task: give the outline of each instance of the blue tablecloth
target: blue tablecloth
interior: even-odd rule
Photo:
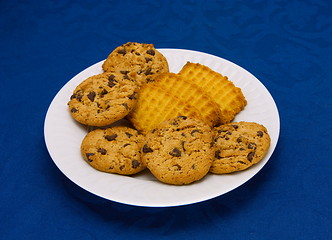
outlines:
[[[1,156],[0,179],[0,239],[223,239],[332,239],[332,180],[331,144],[332,122],[331,76],[332,72],[332,1],[297,1],[293,0],[265,1],[206,1],[149,0],[141,1],[33,1],[1,0],[0,5],[0,92],[0,150]],[[196,204],[167,208],[145,208],[116,203],[96,196],[80,188],[63,175],[53,162],[44,143],[43,126],[48,107],[55,95],[68,80],[87,67],[104,59],[115,47],[129,41],[154,43],[157,48],[177,48],[194,50],[209,53],[229,60],[243,67],[260,79],[273,96],[279,109],[281,128],[279,142],[269,162],[254,178],[238,188],[222,196]]]

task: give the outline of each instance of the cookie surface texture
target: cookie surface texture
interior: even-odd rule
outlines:
[[[246,106],[247,102],[243,94],[241,89],[237,87],[226,77],[204,65],[196,63],[187,62],[180,71],[179,74],[186,78],[188,80],[192,81],[205,90],[210,97],[219,105],[222,113],[222,124],[226,124],[232,121],[237,114]]]
[[[173,73],[163,73],[158,76],[155,80],[153,84],[160,87],[169,92],[174,96],[179,98],[183,101],[189,103],[193,106],[199,111],[202,116],[203,120],[211,126],[220,125],[221,121],[221,111],[217,103],[211,98],[206,94],[204,90],[193,82],[186,79],[180,75]]]
[[[94,168],[100,171],[110,173],[115,173],[123,175],[131,175],[139,172],[145,169],[145,167],[142,163],[141,158],[141,148],[144,137],[135,130],[131,128],[122,126],[118,126],[110,128],[93,130],[86,135],[81,144],[81,153],[84,159]]]
[[[105,126],[111,124],[127,115],[131,111],[135,104],[138,87],[128,74],[117,72],[118,73],[109,72],[93,76],[88,78],[76,87],[68,103],[70,113],[74,119],[83,124],[93,126]]]
[[[147,167],[156,178],[162,182],[175,185],[183,185],[192,183],[201,179],[208,173],[214,157],[214,150],[212,142],[213,140],[213,135],[209,126],[200,120],[183,116],[178,117],[164,122],[147,134],[142,151],[142,160]]]
[[[148,83],[141,87],[137,98],[137,102],[134,108],[128,115],[126,118],[135,126],[135,128],[143,133],[147,133],[150,129],[151,130],[156,126],[166,120],[182,115],[194,117],[202,119],[200,112],[193,106],[189,103],[185,102],[171,94],[170,92],[160,87],[150,83]]]
[[[118,47],[112,51],[104,62],[102,67],[105,72],[112,71],[125,71],[136,74],[136,79],[139,85],[141,85],[147,82],[153,81],[156,76],[160,73],[169,72],[168,62],[164,56],[157,50],[155,48],[153,44],[148,44],[132,42],[129,42]]]
[[[270,145],[270,137],[266,128],[262,125],[252,122],[236,122],[228,124],[222,125],[214,129],[215,133],[215,146],[216,150],[215,155],[215,159],[211,167],[210,172],[217,174],[222,174],[235,172],[244,170],[257,163],[264,157],[268,150]]]

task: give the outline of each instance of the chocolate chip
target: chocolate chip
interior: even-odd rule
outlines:
[[[220,130],[219,128],[218,133],[227,132],[227,130],[221,129]]]
[[[76,108],[72,108],[71,111],[73,113],[77,112],[78,110]]]
[[[217,159],[221,159],[220,155],[220,151],[218,150],[216,151],[215,152],[215,158]]]
[[[111,141],[115,140],[118,135],[117,134],[114,134],[110,135],[106,135],[105,138],[106,140]]]
[[[149,147],[148,146],[146,143],[143,147],[143,153],[149,153],[154,151]]]
[[[76,94],[72,94],[70,98],[71,100],[75,98],[76,98],[77,95]]]
[[[126,132],[125,133],[129,139],[131,136],[133,136],[133,134]]]
[[[100,93],[100,97],[104,97],[104,95],[105,95],[109,92],[105,89],[102,89],[104,90]]]
[[[117,84],[117,81],[115,79],[111,79],[110,81],[109,79],[108,86],[112,88],[113,87]]]
[[[236,161],[241,164],[247,164],[245,162],[241,161]]]
[[[193,129],[195,130],[192,130],[191,135],[192,135],[197,132],[199,133],[203,133],[199,130],[197,129]]]
[[[188,118],[185,116],[179,116],[177,117],[182,119],[185,120]]]
[[[132,168],[136,169],[136,168],[140,166],[140,162],[136,160],[132,160]]]
[[[247,159],[251,162],[255,154],[255,152],[251,152],[247,155]]]
[[[182,140],[181,145],[184,151],[186,151],[185,146],[185,141],[183,141]]]
[[[131,99],[130,100],[136,99],[137,93],[138,92],[135,92],[127,98]]]
[[[238,137],[237,140],[238,143],[242,142],[242,137]]]
[[[257,131],[257,136],[262,137],[263,136],[263,132],[261,131]]]
[[[234,129],[238,129],[238,125],[234,125],[236,124],[232,125],[232,126]]]
[[[129,146],[131,144],[127,143],[122,146],[124,147]]]
[[[155,55],[155,51],[151,49],[150,49],[145,52],[148,54],[154,56]]]
[[[120,169],[121,172],[125,167],[125,165],[121,165],[119,169]]]
[[[76,98],[80,103],[82,100],[83,95],[77,95]]]
[[[152,58],[146,58],[148,57],[145,58],[147,64],[149,61],[152,61]]]
[[[145,70],[144,74],[147,76],[148,75],[152,75],[153,73],[152,72],[152,68],[149,68]]]
[[[126,70],[120,70],[120,73],[124,75],[123,78],[126,79],[130,79],[128,75],[129,72],[130,74],[130,71]]]
[[[171,125],[176,126],[178,126],[178,124],[177,120],[173,120],[175,121],[171,122]]]
[[[123,56],[127,53],[124,47],[123,49],[121,49],[117,51],[118,53],[123,55]]]
[[[96,151],[98,152],[102,154],[102,155],[106,155],[107,151],[107,150],[103,148],[100,148]]]
[[[81,90],[79,90],[77,91],[71,95],[70,100],[71,98],[71,100],[75,98],[80,101],[81,101],[81,100],[83,96],[81,93]]]
[[[96,94],[93,90],[92,92],[90,92],[87,96],[89,100],[93,102],[95,98]]]
[[[180,157],[181,156],[181,152],[178,148],[174,148],[171,152],[169,152],[170,155],[176,157]]]
[[[88,157],[95,155],[95,153],[86,153],[87,160],[90,162],[94,161]]]
[[[128,104],[126,103],[121,104],[127,109],[125,110],[129,110]]]
[[[248,145],[248,149],[256,149],[256,146],[258,146],[254,143],[249,143]]]
[[[178,164],[176,164],[172,166],[177,168],[174,170],[179,171],[183,168]]]
[[[110,81],[114,80],[115,78],[115,74],[114,76],[113,74],[109,76],[108,79]]]

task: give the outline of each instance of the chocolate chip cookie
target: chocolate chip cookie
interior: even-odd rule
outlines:
[[[83,124],[93,126],[105,126],[111,124],[127,115],[135,105],[138,88],[131,75],[126,72],[107,72],[89,77],[76,87],[68,103],[69,109],[71,114],[74,119]]]
[[[215,154],[215,159],[211,167],[210,172],[217,174],[231,173],[237,171],[242,171],[259,162],[264,157],[268,150],[270,145],[270,137],[266,128],[262,125],[252,122],[235,122],[219,126],[214,129],[215,133],[215,140],[214,140],[216,149]]]
[[[203,178],[208,173],[214,158],[215,151],[212,143],[213,141],[213,134],[210,127],[200,120],[184,116],[179,116],[177,118],[165,121],[146,135],[145,141],[142,150],[142,159],[144,163],[154,176],[160,181],[168,184],[179,185],[190,184]]]
[[[141,158],[141,149],[144,136],[140,134],[134,129],[123,126],[114,127],[103,129],[97,129],[90,132],[86,135],[81,144],[81,152],[83,157],[91,166],[100,171],[110,173],[115,173],[123,175],[131,175],[139,172],[145,169],[145,167],[142,163]]]
[[[112,71],[121,71],[135,74],[138,84],[141,85],[147,82],[153,81],[156,76],[160,73],[169,72],[168,62],[164,56],[160,52],[156,50],[153,44],[148,44],[132,42],[129,42],[118,47],[111,52],[103,64],[102,67],[105,72]]]

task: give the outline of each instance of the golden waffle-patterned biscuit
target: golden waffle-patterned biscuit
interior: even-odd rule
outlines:
[[[138,95],[136,106],[134,108],[127,116],[127,118],[134,126],[138,130],[144,133],[152,129],[162,122],[167,120],[181,115],[191,117],[202,119],[201,115],[197,109],[161,88],[150,83],[143,85]]]
[[[234,118],[237,113],[238,113],[246,106],[247,102],[240,88],[236,87],[227,77],[220,74],[214,71],[208,67],[200,64],[196,63],[187,62],[181,70],[180,69],[179,75],[183,76],[188,80],[192,81],[205,90],[209,95],[220,107],[222,114],[222,120],[223,124],[231,122]]]
[[[215,126],[221,124],[221,111],[217,103],[205,93],[205,91],[193,82],[187,80],[183,77],[177,74],[173,73],[163,73],[158,76],[153,84],[160,87],[165,90],[170,92],[172,95],[177,97],[195,107],[199,111],[203,118],[203,120],[211,126]]]

